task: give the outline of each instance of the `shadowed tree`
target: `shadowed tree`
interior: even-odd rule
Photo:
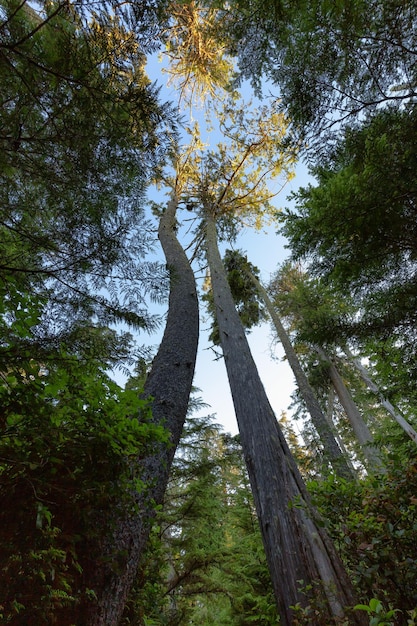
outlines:
[[[139,17],[126,22],[103,4],[85,18],[73,5],[48,3],[36,12],[24,3],[8,3],[0,8],[2,99],[1,119],[3,212],[0,235],[3,251],[0,274],[3,296],[0,312],[2,372],[6,372],[5,385],[0,388],[15,409],[6,424],[5,443],[18,432],[13,421],[30,422],[30,416],[15,410],[22,387],[13,380],[30,358],[45,365],[46,382],[38,381],[41,408],[56,405],[64,415],[59,421],[51,409],[49,431],[56,440],[56,455],[47,447],[40,465],[67,466],[71,491],[69,501],[87,500],[89,492],[88,470],[90,466],[93,504],[78,522],[59,502],[66,483],[62,477],[62,487],[47,482],[38,501],[45,506],[39,524],[58,523],[50,532],[63,532],[71,557],[55,549],[55,561],[44,582],[54,602],[44,605],[45,619],[65,624],[118,624],[144,548],[157,504],[161,502],[170,466],[186,415],[198,341],[198,305],[193,272],[175,234],[178,196],[174,193],[160,221],[159,235],[170,273],[169,311],[163,340],[145,384],[141,401],[121,403],[117,389],[99,370],[102,387],[77,381],[71,362],[95,357],[103,359],[102,369],[120,362],[129,345],[116,340],[110,330],[95,327],[120,321],[151,329],[144,305],[144,292],[167,279],[158,265],[148,266],[143,259],[150,246],[149,224],[143,220],[141,204],[146,188],[170,152],[176,128],[166,109],[158,104],[156,91],[144,73],[145,52],[137,29]],[[62,423],[62,431],[71,430],[68,446],[72,451],[84,437],[89,444],[84,455],[80,446],[80,466],[73,469],[62,450],[58,426]],[[155,437],[154,446],[135,445],[136,439],[167,429],[170,438]],[[150,50],[155,40],[149,23],[144,19],[141,32],[144,42],[149,34]],[[152,404],[152,418],[142,425],[138,408]],[[29,485],[39,462],[23,464]],[[17,598],[12,619],[28,621]],[[61,369],[55,388],[51,383],[55,358]],[[93,480],[102,463],[105,468],[100,489]],[[106,446],[115,451],[118,464],[111,465]],[[113,401],[115,417],[113,430],[107,423]],[[65,422],[66,403],[69,422],[79,425],[80,433]],[[62,575],[74,560],[73,577]],[[148,5],[144,2],[136,11],[142,15]],[[58,580],[68,584],[54,590]],[[84,402],[80,401],[80,388],[85,390]],[[107,437],[100,437],[100,423]]]
[[[311,275],[326,281],[344,302],[348,288],[356,314],[350,318],[334,318],[332,332],[339,344],[354,339],[362,341],[370,337],[387,340],[394,336],[404,350],[415,343],[416,313],[416,227],[415,212],[417,185],[415,174],[417,159],[416,147],[412,139],[417,129],[417,112],[414,106],[401,111],[392,110],[382,111],[359,126],[347,130],[327,159],[312,170],[318,182],[296,192],[296,209],[286,211],[282,231],[289,241],[293,259],[306,261]]]
[[[332,382],[351,425],[367,459],[368,468],[373,467],[377,470],[381,463],[376,450],[372,444],[373,437],[336,364],[335,355],[344,351],[348,358],[348,363],[358,370],[369,389],[378,396],[381,404],[408,435],[415,442],[415,431],[412,426],[385,397],[360,361],[354,357],[344,337],[340,346],[333,332],[339,326],[348,326],[356,315],[355,298],[345,296],[324,281],[301,272],[296,266],[285,264],[276,274],[270,285],[275,305],[287,319],[296,337],[296,341],[311,353],[317,352],[326,365],[325,374]],[[366,342],[362,349],[365,357]],[[320,344],[327,346],[321,349]]]
[[[202,625],[225,624],[232,626],[254,622],[262,626],[277,624],[277,614],[269,575],[238,436],[233,437],[222,432],[210,417],[190,417],[187,421],[173,465],[163,509],[158,515],[158,528],[154,536],[157,552],[149,551],[146,563],[148,576],[144,575],[140,581],[144,586],[134,601],[139,612],[145,607],[145,620],[172,624],[197,623]],[[155,583],[159,584],[159,590],[152,596]],[[160,555],[156,575],[154,565]],[[129,617],[134,620],[133,611]]]
[[[154,238],[143,215],[145,190],[155,169],[162,165],[169,147],[166,136],[175,133],[175,121],[170,109],[158,103],[157,91],[144,72],[144,51],[132,32],[116,18],[111,19],[103,6],[86,24],[75,6],[64,3],[39,3],[37,13],[25,3],[9,2],[0,7],[0,77],[2,86],[0,116],[0,199],[2,206],[0,237],[2,252],[0,280],[47,299],[50,317],[38,330],[44,347],[49,337],[53,348],[74,321],[89,324],[93,314],[98,325],[123,320],[139,328],[153,327],[144,304],[144,291],[160,281],[163,275],[155,264],[145,264],[144,257]]]
[[[88,603],[86,609],[89,625],[118,624],[145,549],[155,514],[155,507],[162,503],[174,454],[180,438],[188,407],[194,373],[199,333],[199,319],[198,302],[194,275],[187,257],[176,236],[176,214],[180,184],[177,176],[177,183],[166,208],[161,214],[159,228],[159,238],[163,248],[170,274],[170,292],[167,322],[160,346],[144,385],[143,397],[150,399],[152,412],[152,423],[167,428],[170,437],[169,444],[161,443],[153,453],[141,458],[131,460],[132,467],[136,466],[144,487],[143,491],[132,492],[132,507],[114,519],[115,528],[103,546],[103,559],[93,579],[93,587],[97,588],[97,601]]]
[[[399,411],[386,398],[376,383],[372,379],[366,368],[362,363],[360,359],[354,357],[349,348],[345,346],[344,350],[350,360],[359,372],[362,378],[368,387],[378,398],[381,404],[395,420],[413,441],[417,444],[417,433],[413,427],[407,421]]]
[[[316,347],[317,352],[326,365],[329,377],[347,417],[357,440],[360,445],[367,469],[371,471],[379,473],[384,471],[384,467],[381,459],[376,449],[373,445],[373,437],[359,410],[334,363],[329,357],[323,349]]]
[[[294,336],[294,341],[300,351],[304,350],[311,354],[317,353],[325,364],[325,377],[329,377],[341,403],[357,440],[361,447],[361,453],[365,460],[368,470],[376,472],[383,471],[383,463],[376,449],[373,445],[373,437],[358,408],[331,358],[327,354],[325,350],[314,342],[300,340],[300,335],[304,338],[308,336],[313,337],[321,316],[323,327],[331,324],[330,320],[348,308],[348,304],[341,301],[335,301],[334,294],[307,277],[297,268],[289,264],[285,264],[277,273],[270,284],[271,297],[275,303],[270,305],[276,312],[281,311],[291,328]],[[324,373],[319,364],[318,369]]]

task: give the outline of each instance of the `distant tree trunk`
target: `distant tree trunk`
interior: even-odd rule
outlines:
[[[369,388],[378,398],[381,404],[396,421],[408,436],[412,439],[415,444],[417,444],[417,433],[394,406],[386,399],[376,383],[371,379],[369,373],[359,360],[355,358],[349,349],[345,346],[344,350],[346,354],[351,360],[360,373],[362,378]]]
[[[305,608],[311,598],[321,598],[322,606],[320,617],[313,623],[328,626],[345,616],[345,607],[355,605],[354,592],[341,562],[327,534],[319,524],[317,513],[311,504],[305,486],[270,405],[252,357],[242,324],[235,307],[217,245],[216,226],[213,218],[208,213],[205,218],[205,239],[207,259],[209,264],[217,319],[225,362],[239,428],[242,445],[281,621],[284,626],[289,626],[294,623],[295,615],[290,606],[298,603]],[[368,620],[361,615],[351,614],[350,624],[367,624]]]
[[[353,473],[355,471],[351,460],[346,449],[343,441],[337,431],[332,418],[334,409],[336,393],[333,385],[331,383],[329,386],[327,404],[326,414],[326,418],[330,426],[333,430],[336,439],[340,448],[344,454],[350,467]]]
[[[373,437],[349,391],[331,359],[320,347],[315,348],[321,358],[325,361],[328,366],[329,376],[334,387],[340,402],[344,409],[349,422],[351,425],[364,456],[366,466],[373,471],[380,472],[384,472],[385,468],[376,448],[372,446]]]
[[[155,512],[155,506],[162,503],[174,454],[180,438],[187,411],[194,373],[199,333],[199,310],[194,275],[187,258],[175,235],[177,198],[172,198],[160,220],[159,235],[171,276],[168,317],[163,338],[144,388],[144,397],[153,398],[152,405],[153,422],[165,426],[170,432],[171,445],[159,444],[154,453],[143,459],[138,459],[134,462],[140,464],[141,477],[146,486],[144,493],[132,493],[132,503],[138,507],[136,512],[114,518],[114,533],[104,544],[102,562],[98,563],[91,587],[97,595],[97,601],[81,608],[75,619],[69,623],[85,624],[89,626],[115,626],[120,622],[127,597],[133,583],[139,563],[147,543]]]
[[[319,436],[324,448],[324,457],[329,460],[335,472],[340,476],[346,479],[351,480],[355,479],[355,474],[349,466],[347,461],[336,440],[329,423],[325,416],[310,384],[302,368],[297,355],[292,345],[289,337],[284,327],[266,290],[255,276],[251,273],[251,277],[260,295],[265,303],[266,307],[286,355],[289,364],[293,372],[299,391],[309,413],[313,424]]]

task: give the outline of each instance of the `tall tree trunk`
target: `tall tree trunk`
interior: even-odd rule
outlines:
[[[355,474],[348,465],[347,461],[336,440],[328,421],[325,416],[310,384],[302,368],[297,355],[292,345],[289,337],[284,327],[266,290],[256,277],[252,274],[250,275],[265,304],[279,339],[285,352],[288,362],[293,372],[297,385],[311,418],[313,424],[319,436],[324,448],[324,455],[330,462],[335,472],[340,476],[349,480],[355,479]]]
[[[242,446],[248,471],[280,617],[283,625],[288,626],[294,623],[295,615],[290,605],[307,606],[312,597],[320,597],[322,604],[320,618],[314,623],[328,626],[345,616],[345,607],[355,604],[354,593],[343,566],[328,536],[318,522],[318,516],[311,504],[304,484],[277,422],[254,363],[241,321],[235,307],[217,245],[216,226],[212,217],[206,214],[205,227],[205,241],[222,348],[239,428]],[[364,624],[368,622],[363,616],[351,614],[350,624]]]
[[[385,468],[381,460],[375,447],[372,445],[373,439],[372,435],[351,395],[338,371],[334,364],[325,352],[320,348],[316,346],[316,350],[320,356],[326,363],[329,369],[329,375],[340,402],[344,409],[349,422],[361,447],[365,461],[366,466],[373,471],[378,472],[384,472]]]
[[[326,418],[328,422],[334,433],[336,439],[340,448],[344,454],[350,467],[353,473],[355,471],[351,460],[345,447],[344,443],[342,439],[338,433],[333,421],[333,416],[336,394],[333,384],[329,385],[327,404],[326,414]]]
[[[132,503],[137,507],[136,512],[114,518],[114,532],[104,546],[103,561],[97,565],[96,574],[91,585],[97,596],[97,601],[81,609],[73,623],[95,626],[115,626],[120,622],[127,597],[133,583],[139,563],[147,543],[155,512],[155,506],[162,503],[174,454],[180,438],[187,411],[194,373],[199,333],[199,319],[198,302],[194,275],[184,251],[175,236],[177,200],[174,196],[160,220],[159,236],[171,274],[168,317],[162,341],[145,384],[144,396],[152,399],[152,418],[154,423],[163,425],[169,430],[171,445],[159,444],[153,454],[134,462],[140,464],[141,478],[146,486],[144,493],[132,493]]]
[[[417,433],[394,406],[386,399],[376,383],[371,379],[367,370],[358,359],[356,359],[349,349],[345,346],[344,350],[346,354],[352,361],[355,366],[358,370],[362,378],[369,388],[378,398],[381,404],[395,420],[409,437],[417,444]]]

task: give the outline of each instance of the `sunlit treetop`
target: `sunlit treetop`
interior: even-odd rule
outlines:
[[[271,202],[292,176],[295,162],[295,153],[286,149],[285,140],[288,122],[284,115],[278,111],[278,103],[274,102],[253,108],[246,102],[230,99],[218,107],[218,122],[221,139],[214,148],[209,148],[201,140],[197,125],[189,129],[192,137],[189,147],[184,150],[178,161],[181,165],[182,184],[181,189],[182,198],[191,209],[202,215],[209,213],[215,217],[221,232],[237,232],[242,225],[260,227],[277,211]],[[165,180],[174,189],[174,179]]]
[[[180,202],[200,217],[210,214],[215,217],[221,236],[234,236],[242,225],[260,227],[275,210],[272,201],[292,175],[296,149],[288,149],[287,131],[289,124],[276,99],[270,99],[257,106],[243,98],[232,86],[235,79],[233,61],[227,55],[218,34],[218,8],[200,0],[189,2],[168,3],[172,19],[166,31],[166,41],[169,76],[179,84],[179,106],[187,104],[192,112],[190,127],[184,129],[190,138],[172,159],[173,169],[161,175],[160,180]],[[198,100],[206,106],[201,133],[199,124],[193,120],[193,109]]]
[[[206,105],[209,100],[233,91],[232,82],[234,75],[234,66],[232,58],[226,54],[217,26],[218,16],[218,10],[214,7],[205,7],[203,2],[199,0],[193,0],[189,2],[174,1],[169,4],[170,22],[163,34],[166,47],[165,51],[169,64],[163,71],[169,75],[169,83],[175,84],[179,92],[179,103],[191,106],[198,103]]]

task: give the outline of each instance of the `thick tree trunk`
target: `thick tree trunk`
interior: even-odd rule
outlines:
[[[177,202],[175,198],[170,201],[160,221],[159,236],[171,274],[171,278],[168,317],[164,334],[159,350],[153,362],[151,371],[145,383],[144,396],[152,399],[152,414],[154,423],[164,425],[170,432],[171,445],[160,444],[152,455],[135,461],[140,464],[141,477],[146,486],[145,493],[132,493],[132,504],[137,505],[137,512],[113,520],[115,526],[112,537],[104,545],[103,561],[97,565],[97,571],[91,585],[97,596],[97,601],[81,609],[73,623],[95,626],[116,626],[119,622],[141,558],[147,543],[155,512],[155,505],[162,503],[174,454],[180,438],[188,406],[195,366],[199,332],[199,310],[194,275],[187,258],[175,235],[175,218]]]
[[[357,440],[361,447],[366,466],[371,470],[375,472],[382,472],[386,471],[375,447],[372,446],[373,439],[372,435],[351,395],[333,362],[321,348],[315,347],[321,358],[325,361],[329,368],[329,377],[334,387],[340,402],[344,409],[348,420],[351,425]]]
[[[370,377],[369,373],[359,360],[354,357],[348,348],[343,349],[346,354],[351,360],[360,373],[362,378],[368,387],[378,398],[381,404],[388,412],[410,438],[417,444],[417,433],[415,430],[384,396],[377,385]]]
[[[289,337],[270,299],[266,290],[254,275],[250,274],[252,279],[265,304],[279,339],[285,352],[288,362],[292,370],[299,390],[311,418],[313,424],[319,436],[324,448],[324,457],[329,460],[335,472],[340,476],[349,480],[353,480],[356,478],[338,444],[327,419],[302,368],[297,355],[292,345]]]
[[[312,598],[322,601],[320,617],[313,623],[329,626],[345,616],[345,607],[355,604],[354,593],[343,566],[335,551],[333,544],[317,521],[317,514],[311,504],[304,484],[270,405],[252,357],[242,324],[236,310],[217,246],[216,227],[213,219],[207,214],[205,225],[206,247],[221,342],[244,453],[281,621],[284,626],[294,624],[295,615],[290,605],[307,606]],[[366,617],[351,614],[350,624],[367,624]]]

